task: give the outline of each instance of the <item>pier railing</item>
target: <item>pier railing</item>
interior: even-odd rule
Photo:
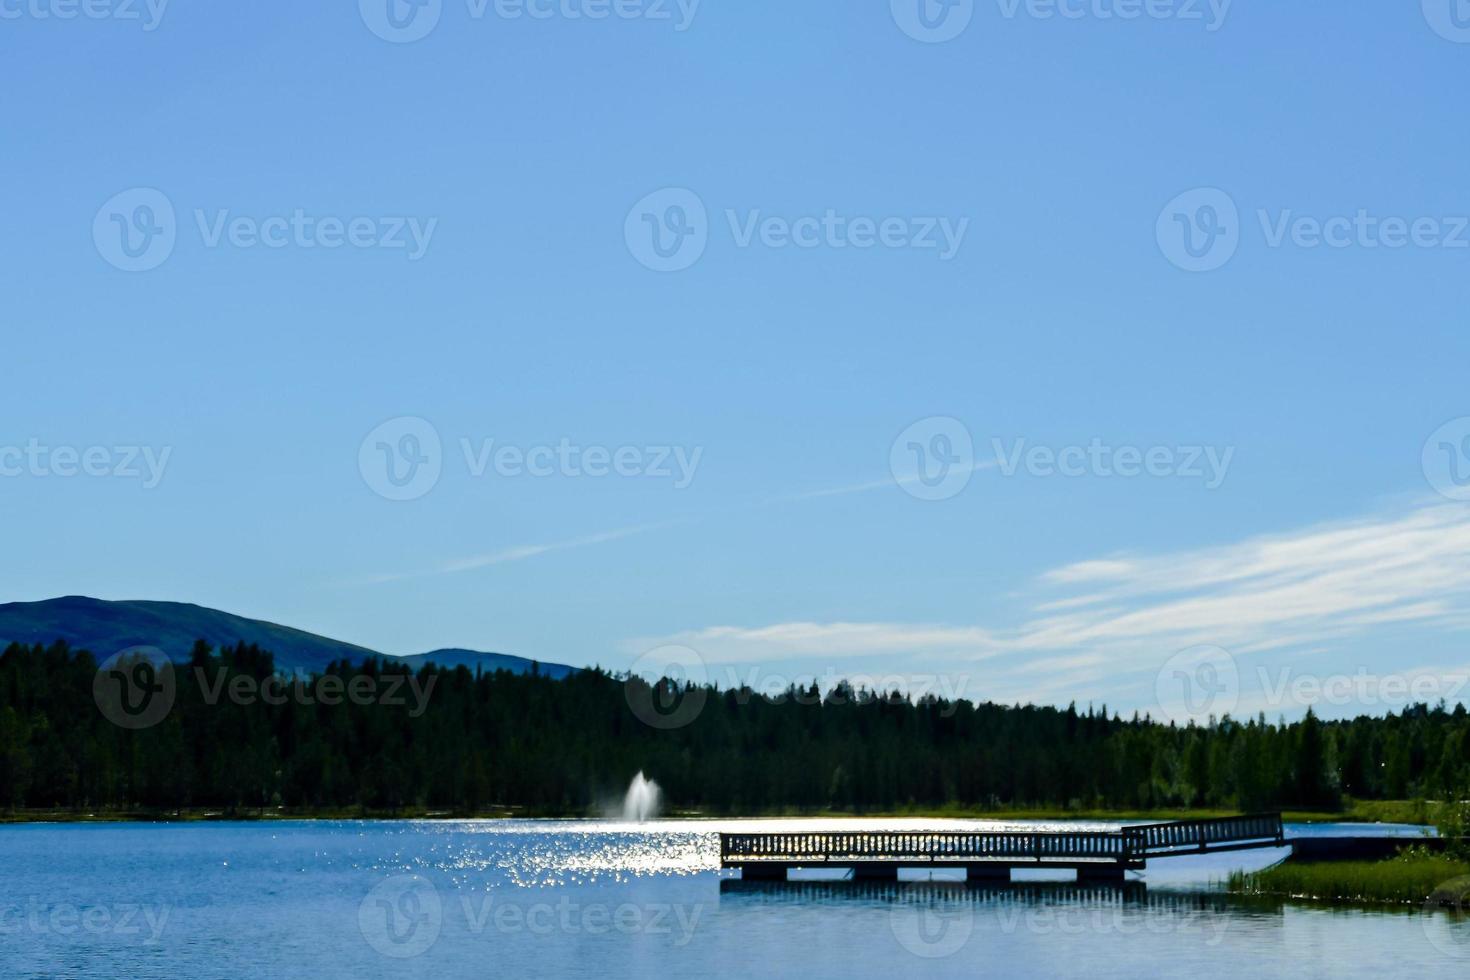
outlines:
[[[1120,832],[1063,831],[1057,832],[831,832],[721,834],[721,856],[723,862],[772,861],[788,863],[841,863],[874,861],[964,862],[1005,859],[1042,861],[1059,859],[1113,861],[1127,860],[1129,840]]]
[[[1253,814],[1237,817],[1180,821],[1125,827],[1123,832],[1130,840],[1130,852],[1141,857],[1156,856],[1193,851],[1208,851],[1284,844],[1284,830],[1280,814]]]
[[[1115,831],[1054,830],[1046,831],[830,831],[720,834],[722,865],[775,862],[784,865],[879,862],[930,863],[1023,862],[1112,862],[1134,865],[1151,856],[1268,846],[1282,843],[1283,830],[1279,814],[1262,814],[1241,817],[1185,821],[1128,827]]]

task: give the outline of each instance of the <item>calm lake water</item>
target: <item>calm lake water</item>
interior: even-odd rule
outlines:
[[[762,975],[816,977],[978,976],[1137,977],[1464,977],[1470,974],[1470,922],[1444,913],[1342,910],[1237,901],[1223,894],[1217,883],[1234,867],[1263,867],[1284,855],[1265,851],[1154,861],[1145,876],[1124,886],[1079,887],[1039,880],[1001,888],[976,888],[916,875],[895,885],[808,880],[787,885],[746,885],[718,867],[717,830],[1046,826],[925,820],[921,821],[679,821],[632,826],[601,822],[529,821],[34,825],[0,827],[0,976],[7,978],[384,978],[595,977],[599,980]],[[1291,833],[1417,833],[1416,828],[1289,827]]]

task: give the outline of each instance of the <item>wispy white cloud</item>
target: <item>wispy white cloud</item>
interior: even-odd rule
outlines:
[[[806,500],[861,493],[885,489],[901,488],[919,483],[922,479],[922,475],[915,474],[903,477],[891,476],[885,478],[791,494],[786,496],[776,498],[771,502]],[[999,463],[992,459],[952,467],[949,472],[958,475],[977,472],[995,468]]]
[[[758,663],[801,657],[842,657],[899,656],[906,654],[942,654],[952,658],[980,659],[1002,651],[990,632],[978,627],[955,627],[873,622],[791,622],[753,628],[719,626],[682,632],[667,636],[634,640],[629,647],[640,650],[670,644],[691,647],[708,663]]]
[[[1407,513],[1254,538],[1224,547],[1072,565],[1045,574],[1042,585],[1085,583],[1085,596],[1066,596],[1036,606],[1048,614],[1027,623],[1014,638],[1020,649],[1170,642],[1208,642],[1227,647],[1283,647],[1361,632],[1378,624],[1412,621],[1431,623],[1464,616],[1470,605],[1470,508],[1451,504],[1422,506]]]
[[[1119,555],[1070,564],[1047,572],[1022,593],[1022,614],[1011,623],[791,622],[754,627],[716,626],[636,642],[646,647],[665,642],[693,647],[711,663],[822,659],[839,666],[852,658],[888,657],[893,664],[913,659],[956,666],[985,661],[987,682],[996,698],[1047,701],[1065,694],[1119,685],[1132,671],[1134,688],[1178,649],[1209,643],[1242,655],[1315,653],[1394,626],[1410,625],[1452,631],[1470,626],[1470,507],[1434,502],[1354,521],[1312,526],[1220,546],[1149,555]]]
[[[457,574],[536,557],[544,554],[580,548],[618,540],[653,530],[690,522],[682,520],[640,525],[612,530],[569,540],[546,543],[519,545],[468,557],[449,560],[435,567],[406,572],[389,573],[353,580],[350,585],[376,585],[435,576]],[[802,501],[905,486],[919,481],[917,477],[891,477],[776,497],[749,506],[765,506],[773,504]],[[998,463],[989,460],[953,469],[956,473],[973,472],[993,468]]]
[[[356,584],[382,584],[426,577],[459,574],[507,563],[525,560],[549,553],[582,548],[624,539],[649,531],[668,527],[678,522],[665,522],[614,529],[576,538],[547,543],[519,545],[448,561],[434,567],[411,572],[382,574],[361,580]]]

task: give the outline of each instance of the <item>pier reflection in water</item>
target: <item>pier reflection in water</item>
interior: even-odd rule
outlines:
[[[1143,881],[979,883],[956,880],[875,881],[845,880],[748,881],[729,879],[720,883],[721,903],[778,911],[781,906],[828,908],[839,913],[843,904],[886,910],[893,937],[908,951],[925,958],[949,957],[975,942],[975,936],[992,930],[1000,935],[1026,934],[1076,937],[1085,935],[1126,937],[1133,934],[1177,937],[1206,947],[1219,944],[1233,920],[1249,915],[1259,928],[1271,917],[1281,918],[1281,904],[1240,903],[1224,892],[1151,889]]]

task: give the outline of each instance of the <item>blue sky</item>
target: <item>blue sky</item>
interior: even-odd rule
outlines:
[[[1180,650],[1225,650],[1236,710],[1299,711],[1282,677],[1431,676],[1449,696],[1469,666],[1470,504],[1458,498],[1470,339],[1464,83],[1470,68],[1470,12],[1448,6],[1067,2],[1064,9],[991,0],[917,12],[917,0],[784,4],[647,2],[522,4],[378,4],[107,4],[68,20],[65,0],[3,5],[5,381],[1,394],[0,494],[7,529],[0,595],[14,601],[68,594],[189,600],[405,654],[450,644],[623,669],[668,643],[689,646],[715,680],[849,674],[945,679],[965,697],[1107,704],[1156,712]],[[1136,477],[1116,475],[1118,450],[1158,451]]]

